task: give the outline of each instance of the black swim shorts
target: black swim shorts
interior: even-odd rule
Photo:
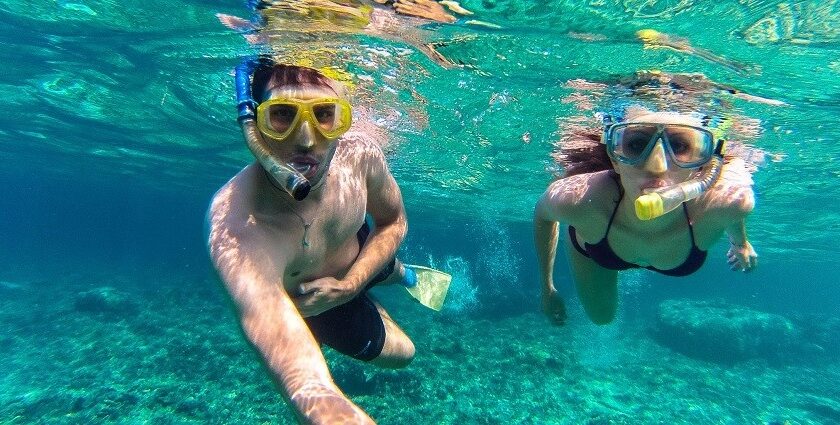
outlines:
[[[395,265],[395,258],[375,276],[358,296],[346,303],[315,316],[304,318],[313,335],[319,343],[324,344],[343,354],[365,361],[369,361],[375,358],[381,353],[385,340],[385,329],[383,320],[373,302],[366,294],[367,290],[385,279],[393,272]],[[357,234],[360,246],[364,244],[371,230],[366,221]]]

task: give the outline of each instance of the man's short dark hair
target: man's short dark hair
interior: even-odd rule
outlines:
[[[258,103],[264,101],[264,95],[267,90],[285,86],[293,86],[308,85],[327,88],[338,93],[336,82],[315,69],[293,65],[279,64],[268,58],[261,58],[253,73],[251,89],[253,99]]]

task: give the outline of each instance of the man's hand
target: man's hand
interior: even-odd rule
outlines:
[[[544,290],[542,294],[542,309],[544,313],[549,319],[554,326],[564,326],[567,317],[566,312],[565,305],[562,299],[558,294],[556,290],[550,291],[546,291]]]
[[[303,317],[309,317],[317,315],[351,300],[358,294],[358,290],[347,282],[338,280],[332,277],[325,277],[299,285],[295,293],[290,294],[297,307],[298,310]]]
[[[736,271],[751,272],[757,265],[757,254],[750,243],[745,240],[743,244],[737,245],[734,243],[730,243],[730,247],[727,254],[727,257],[731,270]]]

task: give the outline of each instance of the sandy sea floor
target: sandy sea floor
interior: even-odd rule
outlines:
[[[654,342],[645,320],[622,321],[607,327],[593,327],[574,311],[566,328],[552,328],[537,312],[490,319],[488,315],[437,313],[424,309],[390,288],[380,297],[393,316],[414,339],[418,354],[412,365],[401,371],[381,370],[330,352],[326,353],[336,381],[353,400],[381,424],[631,424],[642,423],[811,424],[840,423],[837,383],[840,379],[840,360],[833,358],[772,362],[753,360],[726,366],[688,358]],[[239,331],[231,309],[214,279],[166,277],[155,283],[132,281],[131,277],[69,275],[27,280],[0,279],[0,357],[0,422],[11,424],[52,423],[242,423],[294,423],[293,416]],[[86,304],[83,293],[101,287],[114,287],[115,308]]]

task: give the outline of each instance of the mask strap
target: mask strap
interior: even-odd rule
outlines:
[[[612,125],[615,122],[612,115],[607,113],[601,112],[599,112],[595,114],[596,118],[600,120],[601,121],[603,125],[608,126]]]

